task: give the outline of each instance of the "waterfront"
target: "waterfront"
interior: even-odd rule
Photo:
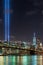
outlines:
[[[38,55],[33,55],[29,56],[0,56],[0,65],[43,65],[43,56],[42,55],[36,56]]]

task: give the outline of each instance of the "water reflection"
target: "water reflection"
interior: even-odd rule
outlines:
[[[37,61],[39,62],[36,64],[40,65],[43,65],[43,56],[38,56]]]
[[[37,65],[37,56],[35,55],[36,56],[32,56],[32,64],[30,65]]]
[[[0,65],[4,65],[3,57],[1,55],[0,58]]]
[[[40,56],[40,65],[42,65],[42,56]]]
[[[41,56],[37,56],[36,55],[32,56],[0,56],[0,65],[43,65],[43,56],[39,55]]]
[[[23,56],[22,61],[22,65],[27,65],[27,56]]]

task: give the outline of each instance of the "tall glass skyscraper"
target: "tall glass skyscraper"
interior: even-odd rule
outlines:
[[[10,0],[4,0],[4,12],[5,18],[4,16],[5,20],[4,19],[5,22],[5,41],[9,41],[10,39]]]
[[[34,32],[33,41],[33,45],[36,45],[36,35],[35,37],[36,34]]]

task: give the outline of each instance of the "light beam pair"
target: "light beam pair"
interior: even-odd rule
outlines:
[[[8,41],[9,43],[10,39],[10,0],[4,0],[4,5],[5,3],[4,10],[5,18],[4,16],[5,20],[4,19],[5,22],[5,36],[4,34],[5,38],[5,41]]]

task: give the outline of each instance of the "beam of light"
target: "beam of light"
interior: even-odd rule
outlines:
[[[9,41],[9,34],[10,34],[9,30],[10,32],[9,28],[10,22],[10,17],[9,19],[10,15],[10,3],[9,5],[10,1],[11,0],[5,0],[5,41]]]
[[[10,11],[9,8],[10,10],[9,4],[9,0],[8,1],[8,12],[9,10],[8,15],[8,42],[10,38],[9,37],[10,32],[9,34],[9,29],[10,19],[9,21],[10,17],[9,19],[10,15],[10,13],[9,15]]]

